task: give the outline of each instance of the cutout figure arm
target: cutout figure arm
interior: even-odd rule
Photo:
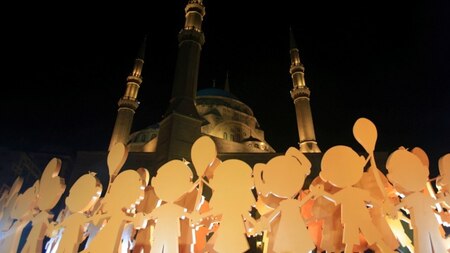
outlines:
[[[336,205],[340,204],[340,201],[335,198],[337,197],[334,197],[334,194],[331,194],[324,190],[324,186],[319,184],[317,185],[310,185],[309,190],[310,188],[311,193],[309,194],[314,194],[312,195],[316,198],[321,196],[331,201]]]
[[[271,212],[269,216],[267,216],[267,219],[269,223],[270,224],[280,213],[281,208],[278,206],[276,209]]]
[[[249,214],[251,213],[245,212],[244,212],[242,216],[245,220],[249,221],[253,226],[256,226],[257,224],[256,220]]]
[[[312,192],[308,193],[303,199],[302,198],[298,204],[299,208],[303,206],[306,202],[313,198],[316,198],[318,194],[316,194]]]
[[[93,223],[95,226],[99,226],[105,219],[109,219],[111,216],[109,214],[105,213],[106,214],[97,214],[91,217],[90,217],[89,221]]]
[[[394,219],[398,218],[398,211],[406,206],[406,204],[401,202],[400,203],[394,206],[394,205],[387,207],[386,206],[384,207],[385,211],[389,217],[393,218]]]
[[[212,217],[213,219],[215,215],[216,216],[218,215],[213,211],[215,210],[211,209],[207,211],[201,214],[200,213],[200,218],[203,219]]]
[[[135,216],[131,217],[131,216],[126,219],[128,221],[133,223],[133,224],[136,229],[142,229],[146,228],[148,220],[144,212],[138,212]]]
[[[247,231],[247,235],[251,236],[255,236],[262,233],[266,228],[268,225],[266,221],[268,220],[262,220],[256,221],[248,212],[244,212],[242,215],[245,221],[249,222],[252,226],[253,227],[248,227],[246,226]]]

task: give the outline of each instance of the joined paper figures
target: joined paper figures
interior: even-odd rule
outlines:
[[[410,252],[448,252],[449,248],[442,225],[450,224],[450,153],[439,158],[439,177],[429,180],[429,160],[424,150],[417,148],[410,150],[400,148],[389,156],[386,165],[388,175],[384,175],[375,162],[375,146],[378,136],[376,126],[367,118],[359,118],[353,128],[354,137],[367,153],[360,155],[348,146],[338,145],[327,150],[322,156],[320,175],[313,179],[308,178],[312,165],[308,158],[296,148],[291,147],[283,154],[271,156],[269,160],[255,163],[253,167],[238,159],[219,160],[214,140],[208,136],[199,137],[191,147],[191,162],[184,159],[168,161],[157,169],[153,179],[146,168],[131,168],[121,171],[127,159],[128,149],[120,142],[111,148],[107,158],[109,184],[101,198],[102,186],[93,171],[79,177],[66,194],[65,205],[55,220],[51,211],[58,202],[65,189],[64,180],[60,177],[61,161],[53,158],[45,168],[40,179],[21,193],[23,180],[18,177],[9,190],[3,191],[0,197],[0,247],[2,252],[20,252],[19,241],[26,241],[21,252],[43,252],[43,240],[48,239],[45,249],[47,253],[77,252],[82,244],[86,246],[82,252],[196,253],[203,252],[234,253],[245,252],[256,247],[268,253],[324,251],[329,252],[362,252],[368,249],[383,253],[400,249],[399,245],[408,248]],[[412,227],[414,246],[406,232],[408,223]],[[24,232],[27,225],[32,225],[29,234]],[[250,248],[249,241],[258,243]]]
[[[83,252],[89,253],[100,252],[117,252],[121,245],[122,234],[125,227],[128,223],[132,223],[138,229],[145,227],[146,224],[143,213],[135,213],[135,207],[144,197],[144,190],[149,180],[144,175],[148,173],[140,173],[135,170],[126,170],[114,176],[119,172],[125,161],[128,154],[126,150],[120,142],[113,147],[108,155],[108,166],[111,176],[109,189],[102,201],[102,205],[99,211],[92,216],[93,222],[102,226],[88,246]]]

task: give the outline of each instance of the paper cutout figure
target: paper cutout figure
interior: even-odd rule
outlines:
[[[41,252],[43,248],[43,242],[45,235],[49,236],[53,230],[53,222],[51,223],[54,215],[48,212],[55,206],[64,192],[66,186],[64,182],[64,179],[58,176],[61,169],[61,159],[53,158],[46,166],[39,182],[39,187],[37,203],[37,208],[39,209],[39,213],[31,219],[32,228],[26,240],[26,242],[22,250],[22,253],[32,253]]]
[[[287,252],[308,252],[315,249],[315,245],[307,229],[304,221],[300,213],[300,209],[312,196],[311,194],[299,201],[295,198],[301,191],[305,178],[310,172],[311,164],[307,158],[297,149],[291,147],[287,151],[285,155],[272,158],[267,164],[256,164],[254,167],[254,177],[256,189],[264,196],[271,194],[283,199],[277,208],[272,212],[268,218],[269,222],[279,215],[280,219],[277,233],[273,242],[273,250],[278,253]]]
[[[416,155],[404,149],[400,149],[393,152],[389,157],[386,164],[388,171],[387,177],[394,185],[397,191],[405,195],[400,204],[394,207],[397,209],[407,208],[410,213],[411,223],[414,233],[414,244],[415,252],[448,252],[444,240],[439,230],[440,226],[433,211],[432,206],[441,201],[431,198],[428,194],[424,193],[429,174],[428,168],[424,164],[422,160]],[[391,214],[397,211],[391,209]]]
[[[38,182],[36,182],[33,186],[29,188],[23,193],[10,199],[9,205],[4,208],[8,212],[4,212],[10,217],[8,219],[16,220],[15,221],[10,228],[2,233],[2,240],[0,243],[0,249],[4,252],[18,252],[18,248],[20,239],[24,228],[29,223],[36,211],[35,210],[37,204]],[[18,188],[14,189],[14,187],[9,191],[14,195],[16,195],[19,190]],[[19,183],[21,186],[22,184],[20,181]]]
[[[188,166],[183,161],[177,160],[173,160],[166,163],[158,169],[156,176],[152,178],[151,183],[157,197],[166,203],[154,209],[148,216],[149,219],[153,219],[156,223],[153,235],[153,242],[151,248],[151,253],[159,253],[163,252],[168,253],[178,253],[178,239],[180,236],[180,219],[185,217],[191,217],[184,208],[174,203],[182,197],[193,188],[193,184],[192,180],[193,176],[192,172]]]
[[[92,240],[89,245],[83,252],[117,252],[119,249],[123,231],[127,223],[133,223],[136,228],[145,227],[144,216],[142,213],[134,214],[129,212],[130,209],[134,209],[136,204],[138,204],[144,197],[145,181],[137,171],[133,170],[125,170],[116,176],[110,187],[110,189],[104,199],[102,208],[103,214],[99,213],[95,214],[91,219],[98,221],[105,221],[105,224]]]
[[[249,249],[249,245],[246,236],[248,232],[244,223],[246,221],[257,227],[256,221],[251,217],[250,213],[251,208],[255,206],[256,202],[251,190],[254,186],[251,167],[243,161],[231,159],[222,163],[215,169],[213,178],[210,181],[210,185],[213,190],[213,193],[209,203],[211,210],[203,214],[202,217],[216,218],[220,216],[220,225],[210,240],[214,240],[214,250],[221,253],[226,252],[234,252],[232,253],[244,252]]]
[[[381,235],[373,223],[366,205],[368,203],[382,205],[377,200],[370,196],[370,192],[353,186],[363,177],[363,171],[366,162],[364,157],[359,155],[349,147],[345,146],[334,146],[325,152],[322,159],[320,177],[324,180],[341,189],[341,190],[333,194],[328,193],[322,190],[318,187],[311,187],[311,192],[322,193],[327,198],[336,203],[341,205],[341,221],[344,227],[343,240],[346,253],[353,252],[353,246],[359,244],[359,232],[363,234],[369,245],[375,244],[381,252],[393,252],[383,240]]]
[[[102,186],[99,180],[96,178],[94,173],[89,173],[82,176],[75,182],[71,188],[68,196],[65,200],[66,205],[70,213],[63,221],[55,226],[56,231],[62,229],[62,235],[57,252],[77,252],[80,244],[83,241],[87,226],[90,220],[85,213],[92,208],[99,199],[102,191]]]

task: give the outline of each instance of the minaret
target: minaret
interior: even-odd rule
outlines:
[[[304,67],[300,60],[299,51],[297,48],[296,43],[291,29],[290,34],[290,51],[291,63],[290,72],[293,83],[293,88],[290,93],[295,105],[297,124],[299,136],[299,141],[300,151],[304,153],[321,153],[316,141],[310,105],[310,89],[306,86],[304,76]]]
[[[142,71],[144,63],[144,59],[146,43],[146,39],[145,37],[137,56],[132,73],[127,77],[127,86],[124,95],[118,102],[118,111],[117,116],[108,150],[110,150],[113,145],[120,142],[126,145],[128,141],[129,136],[135,112],[139,105],[139,103],[137,100],[138,91],[142,82]]]
[[[202,0],[189,0],[185,8],[185,23],[178,35],[178,52],[171,98],[169,107],[163,119],[160,123],[160,130],[158,135],[157,148],[157,163],[161,164],[173,159],[190,159],[190,150],[193,143],[201,135],[201,127],[203,120],[198,114],[195,104],[201,50],[205,40],[201,27],[205,13],[205,8]]]
[[[185,8],[185,25],[178,35],[178,53],[172,92],[172,96],[167,114],[168,114],[174,111],[188,116],[199,117],[194,103],[196,95],[201,51],[203,45],[205,41],[204,35],[201,28],[204,15],[205,15],[205,8],[203,5],[202,0],[190,0]]]
[[[226,78],[224,86],[224,90],[229,93],[230,93],[230,89],[229,78],[229,73],[227,70],[226,74]]]

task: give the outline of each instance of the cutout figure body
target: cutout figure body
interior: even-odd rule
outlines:
[[[436,217],[432,207],[442,200],[435,200],[424,192],[429,174],[428,168],[424,165],[418,156],[404,149],[399,149],[391,154],[388,159],[386,166],[389,172],[387,176],[389,180],[393,183],[397,191],[405,195],[405,196],[392,212],[397,212],[398,209],[405,208],[409,210],[410,214],[411,223],[414,233],[414,244],[415,252],[421,253],[428,252],[447,252],[443,236],[440,231],[441,226]]]
[[[311,193],[299,201],[295,198],[301,191],[305,178],[310,172],[311,164],[307,158],[297,149],[293,148],[289,148],[285,155],[276,157],[272,159],[266,164],[256,164],[254,168],[254,178],[257,189],[262,195],[266,197],[271,194],[282,199],[277,207],[268,217],[269,222],[273,221],[278,215],[280,217],[277,232],[274,237],[273,246],[273,251],[278,253],[287,252],[310,252],[316,247],[306,227],[306,225],[301,215],[300,208],[312,197]]]
[[[246,233],[250,232],[246,228],[244,221],[248,222],[255,227],[257,226],[255,220],[251,217],[249,212],[256,202],[251,190],[254,186],[252,175],[252,169],[244,162],[239,160],[231,159],[218,165],[214,172],[214,176],[210,181],[210,185],[213,190],[213,193],[209,203],[211,210],[202,214],[202,217],[220,217],[219,226],[213,236],[210,240],[215,240],[213,249],[220,253],[230,252],[231,253],[246,252],[249,248]]]

